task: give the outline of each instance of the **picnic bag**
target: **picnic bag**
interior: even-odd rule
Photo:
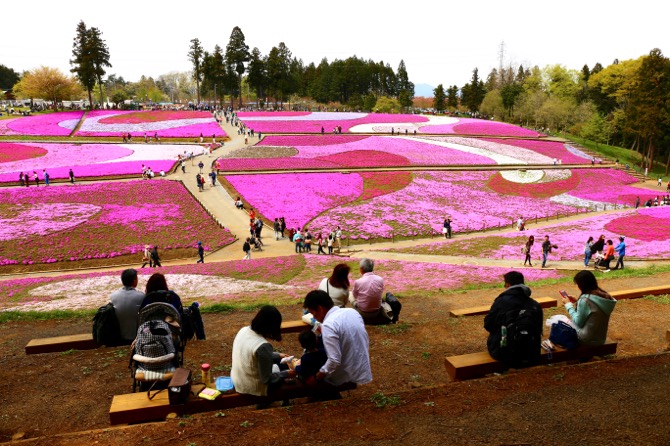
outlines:
[[[115,313],[115,310],[111,302],[110,302],[98,309],[93,319],[93,323],[92,332],[94,341],[99,345],[102,345],[110,347],[120,345],[122,342],[118,320]]]
[[[390,306],[392,313],[391,322],[395,324],[398,320],[402,307],[402,305],[395,295],[394,296],[391,292],[387,292],[384,299],[386,303]]]
[[[503,315],[503,319],[501,329],[502,333],[501,350],[501,354],[503,362],[512,367],[522,367],[538,364],[540,357],[541,330],[537,330],[537,320],[543,320],[541,311],[527,304],[524,308],[509,311]]]
[[[190,370],[183,368],[177,368],[168,386],[168,397],[170,405],[177,405],[184,404],[188,401],[191,391],[192,374]]]
[[[562,321],[559,321],[551,325],[549,340],[553,343],[569,350],[577,347],[579,343],[577,332],[572,326]]]

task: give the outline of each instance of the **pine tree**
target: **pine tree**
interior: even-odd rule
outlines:
[[[444,88],[442,84],[439,84],[434,90],[434,97],[433,106],[438,113],[440,113],[444,111],[446,107],[446,96]]]
[[[397,83],[396,84],[397,98],[403,108],[407,109],[412,106],[414,97],[414,84],[409,81],[408,75],[404,61],[405,60],[401,60],[396,75]]]
[[[239,104],[242,105],[241,83],[242,77],[246,69],[244,64],[250,60],[249,47],[245,42],[245,37],[241,29],[237,26],[233,28],[230,37],[229,42],[226,48],[225,59],[229,72],[235,72],[237,75],[237,84],[235,89],[239,94]]]
[[[189,49],[188,56],[189,59],[193,65],[193,78],[196,82],[196,87],[197,103],[200,104],[200,84],[202,80],[203,76],[203,71],[202,66],[204,54],[204,51],[198,38],[196,38],[191,40],[191,45]]]
[[[94,63],[93,62],[89,40],[90,35],[83,20],[78,23],[76,30],[76,35],[74,39],[72,52],[73,58],[69,63],[74,66],[70,71],[76,75],[78,80],[88,92],[89,103],[89,107],[93,106],[92,97],[92,91],[97,80]]]

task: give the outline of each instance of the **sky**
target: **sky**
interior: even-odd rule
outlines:
[[[416,84],[461,86],[468,82],[476,66],[482,78],[500,64],[500,45],[504,42],[503,66],[543,66],[557,64],[579,71],[585,63],[591,67],[598,61],[605,67],[615,60],[636,59],[657,47],[670,56],[670,35],[667,31],[667,12],[659,0],[622,1],[618,0],[565,0],[561,2],[510,0],[506,2],[489,0],[469,1],[431,0],[404,2],[340,0],[332,3],[300,0],[281,1],[251,0],[243,2],[211,1],[189,2],[142,0],[101,2],[93,0],[2,2],[0,16],[4,16],[0,46],[0,63],[20,72],[45,65],[69,72],[73,39],[80,20],[101,30],[111,54],[109,74],[115,73],[128,81],[138,81],[141,75],[156,77],[169,72],[191,70],[187,55],[191,38],[198,38],[205,50],[212,52],[216,43],[225,49],[234,26],[240,26],[250,48],[258,47],[264,56],[282,41],[306,65],[326,57],[329,61],[353,56],[388,63],[395,71],[401,59],[405,61],[410,80]]]

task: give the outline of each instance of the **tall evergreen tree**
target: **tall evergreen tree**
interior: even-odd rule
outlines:
[[[447,105],[449,108],[456,109],[458,108],[458,95],[459,89],[455,84],[447,89]]]
[[[102,34],[98,28],[93,27],[88,30],[89,34],[89,42],[94,72],[99,88],[100,94],[100,103],[104,104],[103,93],[103,77],[106,73],[105,67],[110,67],[112,66],[109,60],[110,56],[108,48],[105,42],[102,38]]]
[[[79,81],[84,87],[88,93],[88,103],[91,108],[93,105],[93,95],[91,94],[98,78],[95,71],[95,65],[93,61],[93,56],[91,51],[90,34],[83,20],[80,20],[77,25],[77,29],[72,46],[72,57],[69,64],[73,66],[70,72],[75,73]]]
[[[404,60],[401,60],[396,75],[397,81],[396,85],[397,97],[402,107],[407,109],[412,106],[414,95],[414,84],[409,79]]]
[[[221,103],[223,103],[224,92],[224,88],[226,77],[226,69],[223,52],[219,45],[215,45],[214,52],[211,54],[206,53],[203,57],[203,85],[206,84],[209,90],[213,90],[216,95],[215,99],[219,98]]]
[[[202,62],[203,64],[204,51],[200,42],[197,38],[191,39],[191,45],[189,48],[188,57],[193,65],[193,78],[196,83],[196,89],[197,103],[200,103],[200,84],[202,80],[203,76],[203,71]]]
[[[225,59],[229,71],[234,71],[237,75],[237,90],[239,94],[239,105],[242,105],[241,83],[242,77],[246,69],[244,64],[250,60],[249,47],[245,42],[245,36],[239,27],[235,26],[232,31],[230,37],[229,42],[226,48]]]
[[[433,90],[434,96],[433,106],[437,112],[443,112],[446,107],[446,96],[444,88],[442,84],[440,84]]]
[[[248,74],[247,78],[250,88],[253,88],[259,101],[265,97],[268,82],[267,75],[267,67],[266,58],[263,57],[259,49],[255,47],[251,52],[248,67]]]
[[[470,82],[461,89],[462,96],[461,101],[471,112],[477,112],[486,94],[486,89],[483,81],[478,77],[478,68],[475,68]]]
[[[10,90],[18,82],[20,78],[19,74],[11,68],[7,67],[4,65],[0,64],[0,90]]]

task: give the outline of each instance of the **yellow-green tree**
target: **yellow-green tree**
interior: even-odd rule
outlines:
[[[83,91],[81,87],[74,77],[66,75],[56,68],[41,66],[39,68],[26,72],[21,80],[15,85],[13,90],[15,95],[19,98],[24,98],[28,99],[39,98],[52,101],[54,109],[56,108],[58,103],[64,100],[69,100],[81,98]]]

